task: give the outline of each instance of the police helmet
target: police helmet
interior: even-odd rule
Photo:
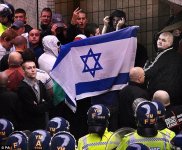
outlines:
[[[148,126],[146,127],[153,125],[155,125],[157,121],[157,110],[155,106],[155,105],[148,101],[149,102],[144,102],[138,105],[137,109],[136,110],[136,119],[140,125],[144,126]]]
[[[16,131],[12,133],[8,138],[6,142],[6,145],[10,147],[10,149],[16,149],[23,150],[27,150],[28,142],[28,138],[26,134],[24,132],[20,131]]]
[[[94,105],[90,107],[87,113],[88,117],[88,118],[87,122],[89,126],[103,126],[108,125],[108,120],[110,116],[110,112],[108,108],[105,106],[101,104],[96,104],[98,105]]]
[[[134,144],[130,144],[126,149],[127,150],[150,150],[149,147],[145,146],[144,144],[138,143],[132,143]]]
[[[14,127],[12,123],[8,120],[3,118],[1,118],[0,121],[0,142],[5,141],[10,134],[14,131]]]
[[[161,102],[157,101],[152,101],[152,102],[155,106],[157,110],[158,119],[161,119],[165,117],[165,111],[166,111],[164,106]]]
[[[76,141],[73,135],[68,132],[64,131],[61,131],[57,133],[52,137],[50,144],[51,149],[50,147],[50,149],[53,150],[61,149],[68,150],[75,150],[77,146],[76,145]]]
[[[31,133],[29,137],[28,144],[28,148],[31,150],[33,149],[34,150],[42,149],[49,150],[49,145],[51,138],[51,136],[49,132],[44,130],[38,129],[40,130],[36,130]]]
[[[47,127],[47,132],[48,130],[51,134],[52,137],[55,133],[56,133],[60,131],[69,131],[69,129],[70,125],[68,121],[62,117],[55,117],[50,120],[49,121]]]
[[[138,98],[134,100],[132,106],[133,111],[136,112],[137,106],[140,106],[138,105],[144,102],[149,101],[143,98]],[[136,114],[135,115],[136,117]]]
[[[182,132],[181,132],[175,136],[171,141],[172,149],[182,149]]]
[[[0,4],[0,16],[5,17],[9,17],[7,18],[12,17],[13,17],[13,13],[9,6],[6,4]]]

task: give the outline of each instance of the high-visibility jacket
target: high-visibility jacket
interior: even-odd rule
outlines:
[[[129,145],[135,143],[141,143],[149,147],[150,149],[151,150],[169,150],[171,149],[168,136],[165,135],[165,134],[158,132],[158,134],[154,137],[143,137],[137,134],[136,130],[135,132],[125,135],[123,139],[122,139],[120,144],[119,145],[116,150],[125,150],[128,146]]]
[[[160,132],[167,135],[170,141],[171,140],[175,137],[175,132],[174,132],[171,130],[167,128],[164,129],[159,131]]]
[[[103,136],[102,135],[102,139],[98,134],[94,133],[88,134],[80,138],[78,142],[78,150],[105,150],[106,146],[107,143],[109,139],[113,133],[112,132],[108,132],[108,130],[106,129]]]
[[[0,36],[1,36],[3,32],[8,28],[0,23]]]

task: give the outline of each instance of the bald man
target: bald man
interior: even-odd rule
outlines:
[[[23,79],[24,77],[24,73],[22,68],[21,65],[23,61],[21,54],[18,52],[11,52],[9,55],[8,60],[9,68],[4,71],[4,74],[5,72],[8,78],[8,82],[9,81],[7,85],[8,90],[15,91],[15,93],[17,89],[19,84]]]
[[[21,36],[17,36],[14,40],[13,43],[15,47],[15,49],[16,51],[22,53],[26,48],[27,50],[27,39],[23,36],[19,35]]]
[[[132,109],[132,104],[134,100],[138,98],[142,98],[149,99],[148,93],[145,90],[143,85],[145,78],[144,70],[142,68],[138,67],[133,67],[132,69],[131,67],[129,74],[130,80],[128,85],[120,91],[119,96],[120,97],[119,102],[119,123],[119,127],[129,127],[136,128],[135,118],[134,117],[134,113]]]
[[[182,68],[181,70],[182,64],[182,58],[180,54],[176,52],[173,48],[173,35],[169,32],[164,32],[162,33],[161,33],[157,41],[158,52],[157,56],[151,65],[144,69],[145,71],[145,77],[148,89],[148,91],[152,97],[155,91],[160,90],[164,90],[168,93],[171,98],[171,104],[174,105],[178,104],[182,104],[182,91],[181,93],[182,85]]]
[[[170,105],[170,97],[168,93],[166,91],[162,90],[159,90],[155,92],[153,96],[153,100],[156,100],[160,102],[166,107]]]
[[[182,105],[180,105],[172,106],[170,103],[170,97],[168,93],[166,91],[162,90],[159,90],[155,92],[153,96],[153,100],[161,102],[165,107],[166,108],[165,117],[165,121],[167,128],[168,128],[173,131],[177,134],[182,130]]]
[[[17,94],[13,92],[7,90],[7,88],[8,78],[6,74],[1,72],[0,75],[0,118],[5,118],[11,121],[15,127],[15,130],[19,129],[18,128],[18,123],[20,120],[20,114],[21,116],[20,109],[19,100]]]

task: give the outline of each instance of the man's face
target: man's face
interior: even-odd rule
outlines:
[[[38,44],[40,40],[40,31],[36,29],[32,29],[29,33],[29,38],[28,39],[31,44]]]
[[[171,46],[171,42],[170,41],[169,36],[165,36],[162,34],[161,34],[158,39],[157,41],[157,45],[158,49],[166,49],[170,47]]]
[[[36,72],[37,74],[36,70],[36,66],[34,62],[26,62],[22,65],[24,65],[24,69],[25,75],[27,78],[34,79],[36,78]]]
[[[25,14],[21,13],[16,13],[14,17],[14,21],[15,21],[19,20],[25,23],[26,23],[26,18]]]
[[[86,25],[87,21],[86,14],[81,12],[80,12],[77,19],[77,23],[81,29],[84,29]]]
[[[120,17],[113,17],[112,22],[114,27],[116,28],[116,26],[121,19],[124,19]]]
[[[45,25],[49,25],[51,22],[51,13],[47,11],[43,11],[41,14],[40,18],[41,22],[41,24]]]

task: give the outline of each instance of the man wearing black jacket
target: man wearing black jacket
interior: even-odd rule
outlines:
[[[85,12],[81,9],[78,8],[74,10],[72,18],[71,23],[68,27],[67,32],[67,37],[69,42],[72,42],[77,35],[80,34],[84,34],[84,29],[88,21],[87,19],[86,12]]]
[[[18,94],[22,104],[23,117],[22,118],[22,130],[28,130],[33,131],[37,129],[45,129],[46,123],[46,112],[48,112],[53,106],[52,101],[42,82],[38,80],[36,80],[36,66],[34,62],[32,61],[26,61],[28,62],[24,62],[22,66],[25,73],[25,77],[23,81],[21,82],[19,87],[18,90]]]
[[[182,85],[182,69],[181,71],[182,63],[182,58],[173,48],[173,35],[169,32],[165,32],[161,33],[157,41],[157,43],[158,51],[157,56],[151,65],[144,69],[146,78],[148,91],[151,96],[152,97],[154,93],[158,90],[164,90],[168,92],[170,97],[171,97],[171,105],[182,104],[182,91],[181,93]]]

